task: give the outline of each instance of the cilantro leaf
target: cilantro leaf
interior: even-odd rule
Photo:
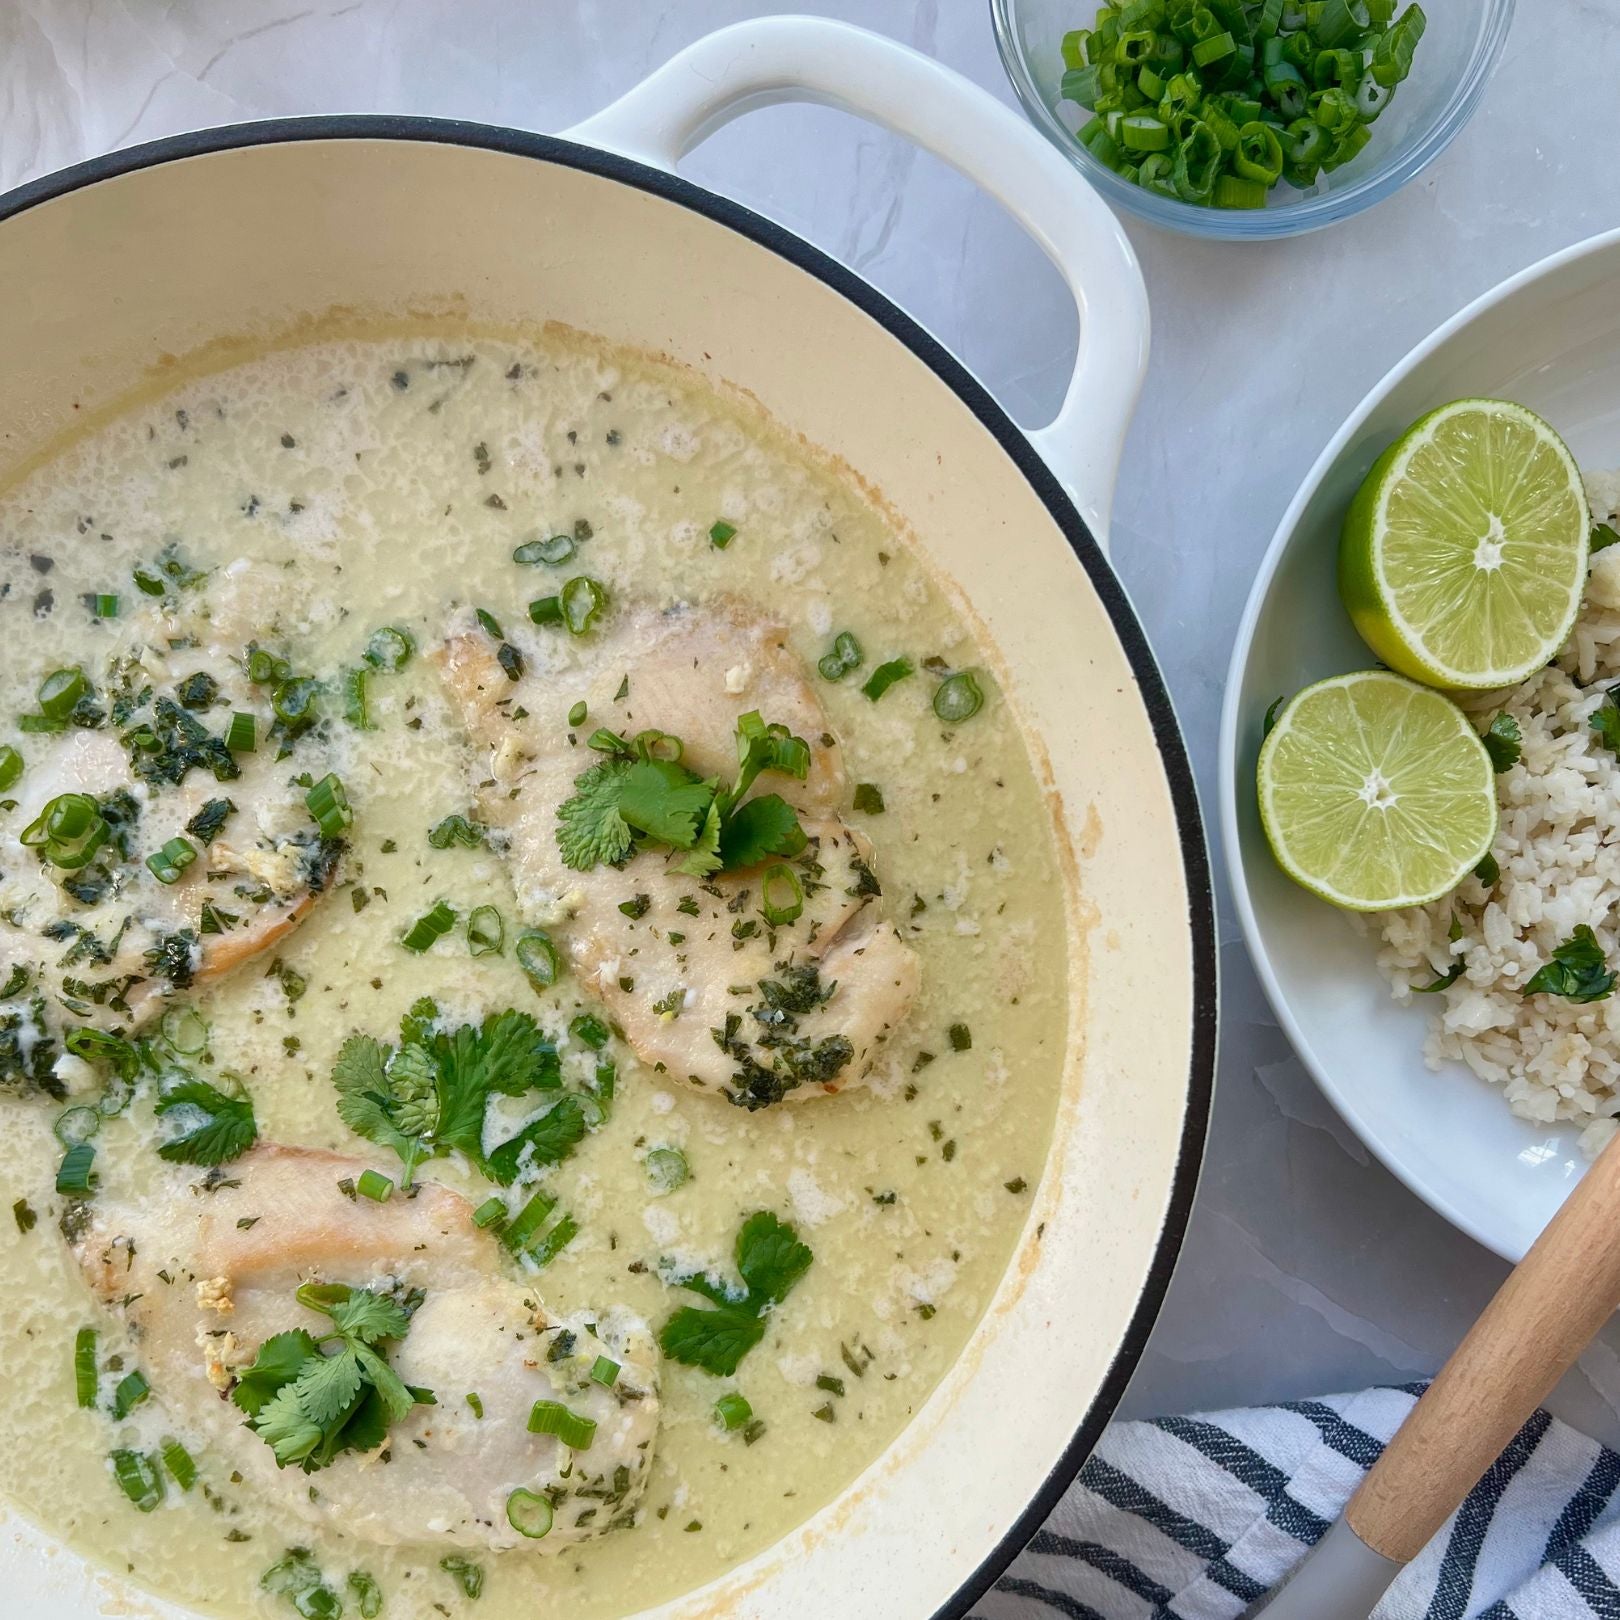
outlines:
[[[348,1298],[332,1305],[327,1311],[338,1333],[372,1347],[381,1340],[403,1338],[408,1331],[409,1317],[404,1307],[393,1298],[367,1290],[354,1290]]]
[[[1599,706],[1589,717],[1589,724],[1598,734],[1598,742],[1613,753],[1620,754],[1620,704],[1617,704],[1613,689],[1606,693]]]
[[[1454,962],[1444,973],[1438,976],[1426,985],[1414,985],[1410,987],[1413,993],[1437,993],[1448,988],[1458,980],[1464,972],[1465,964],[1459,960]]]
[[[679,764],[659,758],[634,761],[621,775],[618,799],[618,813],[631,827],[658,842],[680,849],[692,848],[715,794],[714,784],[701,781]]]
[[[619,758],[610,758],[586,770],[575,782],[575,794],[558,808],[557,838],[565,866],[575,870],[588,870],[598,864],[618,864],[632,852],[633,832],[619,811],[619,792],[631,763]]]
[[[362,1344],[356,1344],[352,1349],[372,1388],[383,1404],[391,1421],[400,1421],[417,1403],[417,1399],[383,1358],[377,1350]]]
[[[793,1227],[782,1221],[774,1213],[762,1211],[750,1216],[737,1235],[736,1252],[738,1270],[748,1287],[750,1300],[758,1310],[765,1303],[775,1304],[784,1299],[808,1269],[814,1259],[811,1250],[799,1240]]]
[[[1522,995],[1527,996],[1541,993],[1558,995],[1573,1003],[1584,1004],[1606,999],[1612,992],[1616,979],[1615,973],[1605,970],[1603,952],[1589,925],[1577,925],[1570,937],[1553,950],[1550,960],[1542,965],[1523,988]]]
[[[1515,718],[1504,712],[1496,715],[1481,739],[1490,758],[1494,771],[1499,774],[1507,770],[1520,760],[1522,736],[1520,726]]]
[[[813,1254],[798,1238],[794,1228],[769,1212],[759,1212],[747,1218],[736,1239],[734,1258],[748,1292],[740,1299],[704,1274],[677,1279],[677,1284],[713,1302],[716,1308],[707,1310],[685,1305],[675,1312],[659,1334],[660,1347],[668,1358],[724,1377],[734,1373],[742,1357],[763,1339],[765,1313],[782,1302],[812,1264]]]
[[[795,812],[779,795],[771,794],[750,799],[729,816],[720,831],[720,851],[723,865],[728,870],[749,867],[771,856],[794,856],[803,851],[808,840]]]
[[[486,1161],[486,1167],[491,1177],[504,1186],[516,1179],[526,1147],[532,1149],[532,1163],[537,1166],[551,1165],[562,1161],[583,1138],[587,1129],[584,1109],[576,1099],[569,1097],[561,1100],[545,1114],[532,1121],[510,1139],[493,1150]]]
[[[368,1036],[355,1034],[344,1041],[334,1065],[333,1079],[338,1091],[337,1110],[341,1119],[352,1131],[380,1145],[395,1148],[403,1158],[406,1152],[406,1139],[395,1126],[387,1108],[393,1095],[386,1069],[394,1049]]]
[[[231,1393],[232,1402],[251,1417],[256,1416],[280,1389],[294,1380],[307,1360],[318,1353],[316,1342],[308,1332],[300,1329],[275,1335],[261,1344],[254,1363],[240,1372]]]
[[[721,832],[720,795],[716,794],[711,800],[692,848],[674,868],[677,872],[700,879],[707,877],[720,870],[723,863],[720,852]]]
[[[322,1429],[347,1411],[359,1393],[362,1377],[359,1359],[352,1349],[346,1348],[331,1356],[320,1354],[307,1360],[291,1389],[308,1420]]]
[[[157,1102],[154,1110],[160,1118],[180,1110],[183,1134],[159,1146],[159,1157],[167,1161],[212,1167],[242,1156],[257,1140],[257,1127],[251,1100],[245,1095],[231,1097],[204,1081],[190,1078],[166,1092]]]
[[[1590,540],[1590,552],[1594,554],[1610,546],[1620,543],[1620,535],[1608,522],[1598,522],[1593,525]]]
[[[278,1464],[283,1467],[309,1459],[326,1436],[322,1424],[311,1417],[305,1408],[296,1383],[285,1385],[254,1418],[251,1426],[273,1449]]]
[[[759,1317],[745,1309],[730,1306],[706,1310],[693,1307],[681,1307],[660,1331],[659,1342],[663,1354],[671,1360],[699,1368],[716,1376],[734,1375],[743,1356],[763,1339],[765,1328]]]

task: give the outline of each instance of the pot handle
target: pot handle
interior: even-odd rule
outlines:
[[[960,75],[916,51],[867,30],[823,18],[782,16],[728,26],[695,42],[606,109],[563,133],[563,138],[588,143],[667,170],[710,135],[744,112],[770,104],[801,101],[835,106],[906,136],[943,159],[999,201],[1040,245],[1064,277],[1079,309],[1079,341],[1074,373],[1056,417],[1027,436],[1075,501],[1097,540],[1105,546],[1124,439],[1146,367],[1149,332],[1147,296],[1132,248],[1117,220],[1076,170],[1029,123]]]

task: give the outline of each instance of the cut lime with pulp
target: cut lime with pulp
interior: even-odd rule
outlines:
[[[1333,677],[1303,690],[1284,707],[1260,750],[1257,774],[1262,825],[1277,861],[1290,878],[1336,905],[1352,910],[1377,911],[1429,903],[1454,889],[1490,850],[1498,824],[1493,765],[1469,718],[1447,697],[1385,670]]]
[[[1570,633],[1586,583],[1590,523],[1581,478],[1570,452],[1550,426],[1525,408],[1498,400],[1465,398],[1422,417],[1376,461],[1348,509],[1338,554],[1340,594],[1360,635],[1385,664],[1417,680],[1443,688],[1484,690],[1514,684],[1552,660]]]

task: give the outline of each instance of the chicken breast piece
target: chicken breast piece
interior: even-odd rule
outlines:
[[[881,913],[872,845],[841,819],[848,783],[828,720],[780,626],[733,602],[662,609],[624,604],[577,644],[581,665],[565,681],[529,673],[511,681],[489,636],[470,622],[454,628],[436,657],[475,750],[474,783],[483,817],[504,839],[524,921],[562,930],[574,972],[606,1005],[641,1057],[669,1077],[751,1109],[834,1093],[871,1075],[917,992],[917,958]],[[645,849],[623,864],[578,871],[565,866],[557,840],[557,808],[574,793],[576,778],[601,759],[566,722],[566,711],[577,697],[587,701],[590,727],[606,725],[628,736],[653,728],[683,739],[683,763],[703,777],[735,778],[738,716],[757,709],[766,723],[782,723],[810,745],[806,779],[765,774],[754,791],[778,793],[796,809],[811,843],[795,864],[805,894],[802,914],[791,924],[772,926],[761,912],[761,868],[724,873],[702,881],[680,874],[666,853]]]
[[[497,1240],[473,1224],[468,1201],[431,1181],[381,1204],[343,1193],[339,1181],[359,1176],[365,1164],[323,1151],[260,1144],[204,1197],[180,1174],[166,1172],[140,1199],[100,1193],[74,1250],[95,1295],[133,1329],[141,1363],[167,1419],[197,1435],[258,1494],[306,1520],[365,1542],[449,1548],[559,1550],[631,1521],[650,1466],[659,1417],[655,1347],[643,1322],[622,1312],[552,1320],[538,1304],[533,1286],[505,1273]],[[250,1428],[227,1392],[265,1339],[301,1327],[318,1336],[332,1324],[296,1303],[297,1287],[313,1279],[358,1287],[423,1290],[405,1339],[387,1349],[389,1362],[408,1385],[433,1390],[438,1404],[415,1406],[373,1454],[343,1453],[315,1474],[277,1466],[272,1448]],[[576,1452],[526,1426],[536,1399],[556,1400],[597,1424],[591,1446]],[[551,1500],[555,1521],[544,1539],[526,1539],[507,1520],[507,1497],[519,1488]],[[598,1356],[621,1368],[611,1388],[589,1376]]]
[[[153,645],[141,639],[96,675],[87,722],[24,747],[25,767],[0,839],[0,874],[8,897],[0,934],[0,1085],[51,1088],[64,1037],[77,1026],[128,1036],[156,1016],[171,997],[216,978],[275,945],[302,920],[333,879],[344,845],[323,835],[308,811],[298,775],[322,776],[330,765],[317,734],[293,740],[294,756],[277,760],[264,690],[254,688],[225,648],[180,635],[181,651],[163,651],[173,626],[161,618],[146,626]],[[48,807],[68,794],[93,802],[105,829],[84,863],[63,865],[30,838]],[[262,747],[254,753],[226,751],[222,739],[233,711],[255,712]],[[195,856],[172,882],[163,883],[146,862],[175,838],[185,838]]]

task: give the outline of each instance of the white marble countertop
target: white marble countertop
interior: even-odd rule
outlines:
[[[1499,74],[1473,124],[1421,178],[1385,204],[1334,230],[1269,246],[1201,243],[1132,226],[1151,297],[1155,332],[1150,380],[1128,444],[1116,514],[1114,554],[1167,672],[1207,802],[1212,802],[1217,715],[1232,634],[1255,566],[1289,498],[1335,427],[1394,360],[1463,302],[1549,252],[1620,221],[1614,124],[1620,0],[1525,0]],[[313,112],[389,110],[556,130],[600,106],[703,31],[771,8],[748,0],[34,0],[0,2],[0,188],[113,148],[205,124]],[[1368,1157],[1295,1060],[1261,996],[1231,918],[1221,925],[1224,996],[1220,1081],[1204,1181],[1178,1276],[1126,1403],[1132,1414],[1258,1402],[1431,1373],[1504,1275],[1503,1264],[1451,1229]],[[1049,415],[1069,369],[1075,319],[1055,273],[1001,213],[950,171],[898,141],[826,110],[778,108],[722,133],[687,164],[689,176],[771,215],[837,255],[923,320],[1026,422]],[[867,24],[937,56],[1010,102],[983,0],[801,0],[797,7]],[[1612,1326],[1557,1393],[1560,1414],[1611,1443],[1620,1438],[1620,1326]]]

